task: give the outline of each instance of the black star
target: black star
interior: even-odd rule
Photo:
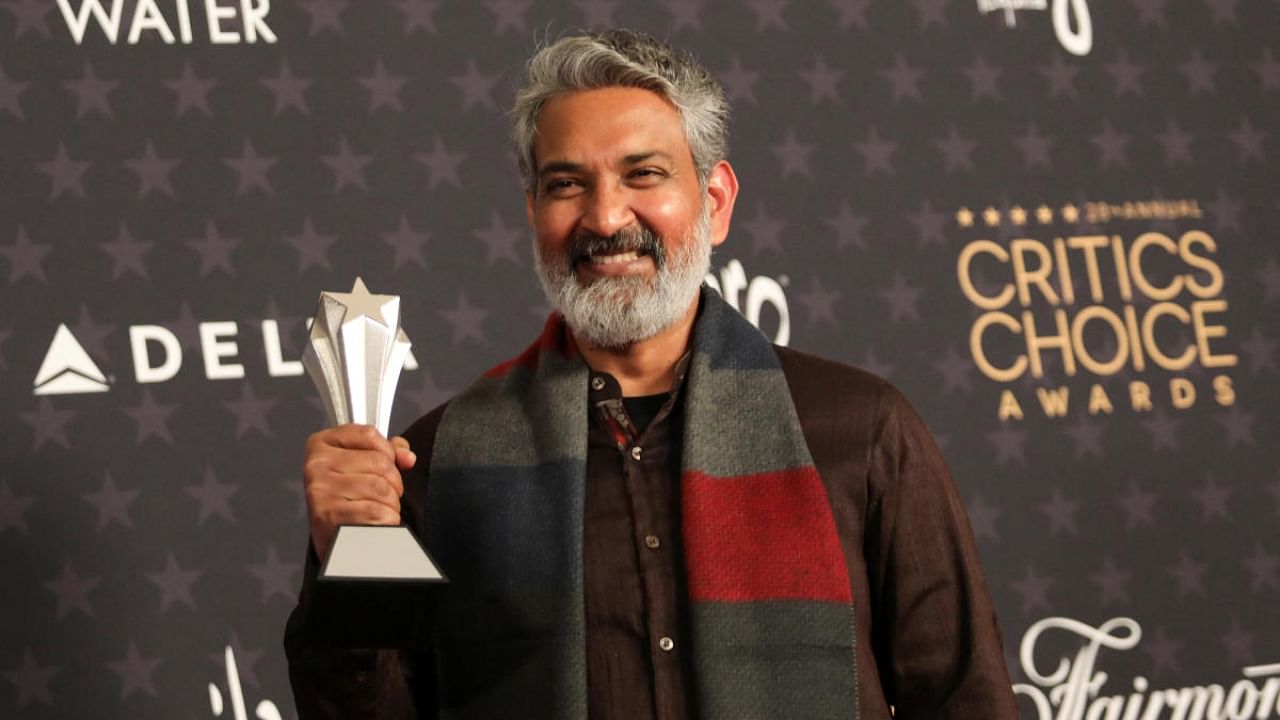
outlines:
[[[704,0],[662,0],[663,7],[671,15],[672,31],[677,32],[687,28],[693,31],[702,32],[702,26],[700,14],[704,6]]]
[[[69,613],[74,610],[78,610],[91,617],[95,614],[87,596],[100,582],[100,578],[96,577],[81,578],[76,571],[70,560],[66,559],[61,577],[47,581],[42,585],[54,595],[57,605],[55,612],[56,619],[61,620]]]
[[[853,145],[858,154],[862,156],[866,175],[870,176],[879,170],[890,176],[895,174],[892,161],[892,157],[897,148],[897,143],[881,136],[874,125],[869,128],[866,140],[853,142]]]
[[[1049,536],[1056,536],[1062,531],[1074,536],[1078,534],[1078,527],[1076,522],[1075,515],[1080,506],[1079,502],[1071,500],[1064,495],[1060,488],[1055,487],[1050,500],[1040,506],[1040,510],[1044,513],[1049,522]]]
[[[0,64],[0,113],[7,112],[19,120],[25,120],[25,115],[20,103],[20,97],[30,83],[13,81],[6,73]]]
[[[428,266],[423,256],[423,247],[430,238],[430,234],[426,232],[417,232],[410,226],[406,217],[402,213],[397,229],[390,233],[385,233],[381,236],[383,241],[392,247],[394,251],[393,268],[398,271],[405,263],[413,263],[424,269]]]
[[[406,77],[389,75],[386,70],[381,59],[379,58],[371,75],[359,78],[359,82],[370,92],[369,113],[372,114],[385,105],[397,111],[403,111],[399,93],[406,81]]]
[[[1272,591],[1280,590],[1280,556],[1271,553],[1259,543],[1255,543],[1255,550],[1251,556],[1242,561],[1250,576],[1250,586],[1252,591],[1257,592],[1268,586]]]
[[[459,291],[456,308],[437,311],[444,317],[453,328],[452,345],[456,347],[464,340],[471,339],[480,344],[485,344],[486,340],[483,331],[483,323],[490,311],[471,304],[463,292]]]
[[[267,87],[274,96],[274,114],[278,115],[288,108],[294,108],[304,115],[310,115],[310,111],[305,98],[305,91],[314,81],[309,78],[294,76],[286,60],[282,60],[278,75],[272,78],[263,78],[259,81],[263,86]]]
[[[50,201],[55,200],[63,194],[69,192],[78,197],[84,198],[84,191],[82,181],[83,175],[92,164],[88,161],[76,161],[70,157],[64,145],[60,142],[55,155],[51,160],[36,164],[41,172],[49,177],[51,181]]]
[[[236,273],[231,262],[231,255],[236,246],[240,244],[240,240],[236,238],[222,238],[213,220],[207,220],[204,238],[187,240],[183,243],[197,252],[200,258],[200,276],[205,277],[216,269],[221,269],[233,278]]]
[[[494,14],[495,20],[494,35],[500,35],[508,29],[514,30],[518,35],[526,32],[527,26],[524,16],[532,4],[532,0],[485,0],[484,5]]]
[[[908,214],[908,220],[916,227],[918,241],[921,247],[929,246],[934,244],[945,245],[945,229],[949,215],[934,210],[930,199],[926,198],[921,201],[920,209],[913,213]]]
[[[281,562],[274,545],[268,545],[265,562],[248,566],[249,572],[261,582],[262,595],[260,600],[264,605],[275,595],[281,595],[287,603],[293,604],[298,585],[296,578],[301,566],[296,563],[287,563]]]
[[[66,426],[75,416],[75,411],[67,410],[55,410],[49,398],[43,396],[39,401],[37,410],[19,413],[22,420],[32,428],[34,432],[33,451],[38,450],[47,442],[53,442],[69,450],[71,446],[66,433]]]
[[[46,38],[51,37],[46,17],[48,13],[54,6],[45,0],[6,0],[3,4],[4,9],[13,15],[15,22],[15,39],[20,39],[29,32],[39,34]]]
[[[1027,437],[1027,431],[1006,422],[1000,424],[996,430],[986,433],[986,438],[996,452],[995,462],[998,467],[1002,467],[1011,462],[1015,462],[1020,465],[1026,465],[1025,445]]]
[[[945,355],[932,363],[933,367],[942,375],[944,384],[943,393],[948,395],[958,389],[968,393],[973,392],[972,377],[974,370],[973,362],[966,356],[956,351],[954,345],[948,345]]]
[[[1062,53],[1054,52],[1051,57],[1051,62],[1047,65],[1038,66],[1037,69],[1049,83],[1049,95],[1050,99],[1062,96],[1075,100],[1079,97],[1078,91],[1075,84],[1075,79],[1079,72],[1079,68],[1065,61]]]
[[[223,158],[223,163],[234,170],[238,176],[236,193],[239,197],[255,187],[267,195],[273,195],[274,191],[270,183],[268,175],[270,169],[279,161],[273,156],[263,156],[258,154],[250,140],[246,140],[240,157]]]
[[[1242,352],[1249,360],[1249,375],[1255,375],[1261,372],[1280,373],[1280,369],[1277,365],[1277,348],[1280,342],[1269,338],[1263,334],[1259,326],[1253,326],[1250,338],[1240,344]]]
[[[782,176],[784,180],[794,173],[807,177],[811,176],[809,164],[809,157],[816,148],[816,145],[809,143],[803,143],[798,140],[793,129],[788,129],[785,139],[781,143],[770,146],[770,150],[782,165]]]
[[[1091,420],[1086,414],[1080,414],[1073,423],[1064,430],[1074,443],[1074,457],[1079,460],[1089,455],[1101,458],[1104,454],[1102,444],[1104,427],[1095,420]]]
[[[1191,58],[1178,66],[1187,79],[1189,94],[1194,96],[1201,93],[1214,94],[1216,90],[1215,83],[1216,65],[1205,60],[1200,48],[1193,48]]]
[[[806,308],[808,328],[821,323],[825,323],[834,326],[838,325],[834,312],[834,306],[841,296],[840,292],[833,290],[828,290],[823,284],[818,276],[811,276],[810,289],[796,299]]]
[[[1101,605],[1108,608],[1115,601],[1125,606],[1131,603],[1128,586],[1132,573],[1115,565],[1112,558],[1109,554],[1104,557],[1102,566],[1097,572],[1089,574],[1090,580],[1098,587]]]
[[[451,76],[448,81],[463,92],[462,111],[468,110],[474,105],[478,104],[491,110],[498,110],[491,94],[494,86],[499,78],[499,74],[487,75],[479,71],[474,58],[469,58],[465,74]]]
[[[180,162],[175,159],[158,157],[151,141],[147,139],[142,157],[125,161],[124,165],[138,176],[140,184],[139,189],[139,197],[144,197],[153,191],[159,191],[171,196],[175,194],[170,182],[169,175]]]
[[[1040,576],[1032,565],[1028,565],[1022,578],[1010,582],[1010,586],[1022,598],[1022,614],[1029,615],[1037,609],[1048,612],[1051,608],[1048,598],[1048,593],[1054,582],[1053,578]]]
[[[174,443],[168,426],[170,416],[178,409],[178,404],[163,404],[155,402],[149,389],[143,389],[141,402],[137,405],[122,408],[123,412],[129,416],[136,424],[137,430],[135,446],[140,446],[149,438],[154,436],[169,444]]]
[[[919,88],[919,84],[926,71],[914,67],[909,64],[902,53],[896,53],[893,67],[880,70],[879,74],[892,84],[893,100],[898,102],[907,97],[919,102],[922,100]]]
[[[109,119],[114,117],[109,102],[109,95],[118,83],[117,81],[109,81],[98,78],[91,65],[85,61],[82,79],[64,82],[63,85],[76,96],[77,102],[76,120],[80,119],[90,112],[96,111],[104,117]]]
[[[869,221],[866,217],[855,215],[851,210],[847,201],[842,200],[840,208],[836,215],[826,217],[823,221],[836,235],[836,247],[838,251],[842,251],[851,244],[861,250],[869,249],[863,236],[863,230]]]
[[[1213,418],[1223,429],[1228,450],[1234,450],[1238,445],[1255,446],[1256,442],[1253,436],[1254,413],[1244,411],[1237,403],[1227,410],[1220,413]]]
[[[29,648],[24,648],[21,666],[3,672],[4,677],[14,685],[17,691],[16,708],[20,710],[35,700],[42,704],[52,706],[53,702],[49,688],[50,681],[60,672],[60,667],[37,664]]]
[[[52,244],[31,242],[24,227],[19,224],[15,240],[12,244],[0,246],[0,252],[10,263],[9,283],[14,284],[23,277],[30,276],[42,282],[47,282],[42,263],[45,256],[53,250]]]
[[[295,249],[299,254],[298,274],[301,274],[314,265],[327,270],[331,268],[328,256],[328,250],[337,240],[336,236],[318,234],[314,227],[311,219],[308,215],[304,220],[303,226],[299,234],[285,237],[284,241]]]
[[[1121,48],[1115,61],[1106,65],[1106,71],[1112,78],[1114,85],[1114,93],[1118,98],[1130,94],[1140,97],[1144,94],[1142,89],[1141,78],[1145,70],[1144,66],[1131,61],[1125,51]]]
[[[1222,232],[1228,229],[1240,231],[1240,214],[1244,204],[1227,193],[1224,188],[1219,188],[1216,198],[1211,202],[1207,204],[1210,216],[1214,219],[1215,230]]]
[[[107,663],[108,667],[122,679],[121,700],[126,699],[135,692],[141,691],[153,697],[159,697],[152,676],[157,667],[163,662],[160,658],[147,658],[142,655],[134,642],[130,641],[124,659]]]
[[[429,173],[429,188],[433,190],[441,183],[446,183],[461,190],[462,184],[458,171],[458,167],[466,158],[466,152],[451,153],[444,144],[440,135],[436,134],[433,139],[433,147],[431,153],[416,153],[415,158],[418,162],[426,166]]]
[[[172,552],[167,552],[164,568],[158,572],[145,574],[147,578],[160,591],[160,613],[166,612],[174,602],[179,602],[194,610],[198,608],[192,593],[192,586],[200,577],[203,573],[198,570],[183,570]]]
[[[1099,165],[1103,170],[1114,166],[1128,167],[1127,148],[1130,137],[1126,134],[1117,132],[1112,126],[1109,120],[1103,119],[1103,129],[1097,134],[1090,136],[1089,140],[1097,147],[1099,155]]]
[[[1165,131],[1155,136],[1163,149],[1166,165],[1183,164],[1191,165],[1193,161],[1191,150],[1191,145],[1194,138],[1193,134],[1185,131],[1180,127],[1174,118],[1170,117],[1167,121]]]
[[[199,505],[198,524],[202,525],[211,515],[218,515],[233,525],[236,521],[228,500],[240,489],[234,483],[223,483],[219,482],[212,468],[207,465],[201,485],[190,485],[183,488],[186,493],[197,500]]]
[[[1163,449],[1177,453],[1180,447],[1177,441],[1176,434],[1182,421],[1167,413],[1162,407],[1152,413],[1150,417],[1142,420],[1144,426],[1151,439],[1153,452]]]
[[[1196,561],[1187,550],[1183,549],[1176,564],[1169,566],[1167,570],[1177,584],[1178,597],[1180,601],[1185,599],[1187,595],[1193,594],[1201,596],[1205,596],[1205,590],[1203,578],[1208,565]]]
[[[419,28],[433,35],[439,34],[435,23],[434,16],[441,4],[433,0],[395,0],[395,7],[404,17],[404,35],[409,35]]]
[[[787,223],[784,220],[770,215],[764,203],[760,202],[756,204],[754,217],[743,223],[747,232],[752,238],[752,255],[757,255],[766,250],[772,250],[779,253],[784,252],[780,236]]]
[[[1230,627],[1219,639],[1226,653],[1228,667],[1240,667],[1252,664],[1255,660],[1255,652],[1253,648],[1254,638],[1253,634],[1245,630],[1236,618],[1232,618]]]
[[[208,95],[210,90],[218,83],[214,79],[202,79],[195,74],[189,61],[184,61],[182,76],[176,80],[166,81],[165,85],[175,93],[177,103],[175,116],[180,118],[190,110],[200,111],[207,116],[213,115],[209,106]]]
[[[1051,150],[1056,141],[1053,137],[1042,135],[1034,123],[1028,123],[1026,134],[1012,138],[1014,143],[1022,154],[1024,163],[1024,168],[1029,170],[1034,167],[1041,167],[1045,169],[1052,169]]]
[[[754,105],[758,103],[754,90],[755,84],[759,78],[760,73],[746,69],[741,63],[740,59],[736,54],[731,57],[731,64],[729,68],[718,73],[718,77],[725,87],[730,100],[736,103],[741,102],[749,102]]]
[[[945,165],[944,169],[948,174],[962,169],[973,173],[972,153],[976,145],[975,141],[960,134],[957,127],[953,124],[948,127],[948,137],[933,140],[932,143],[942,155]]]
[[[97,512],[96,531],[100,532],[110,523],[115,522],[126,528],[132,530],[134,526],[129,515],[130,507],[140,492],[136,490],[121,490],[117,488],[111,475],[108,471],[104,476],[102,489],[97,492],[82,493],[81,498],[93,506]]]
[[[998,85],[998,80],[1002,71],[996,66],[989,64],[982,55],[978,55],[972,63],[962,70],[971,85],[970,100],[976,101],[984,97],[989,97],[994,100],[1001,100],[1003,96]]]
[[[1116,498],[1116,502],[1126,511],[1126,530],[1131,531],[1140,525],[1153,528],[1154,522],[1152,511],[1155,502],[1158,498],[1157,494],[1144,491],[1131,479],[1128,493],[1122,497]]]
[[[920,296],[924,294],[923,288],[910,285],[901,272],[895,272],[892,286],[877,290],[877,294],[888,303],[890,314],[889,319],[891,323],[896,323],[905,318],[917,322],[921,321],[917,306]]]
[[[223,401],[223,406],[234,415],[237,424],[236,435],[238,440],[251,430],[256,430],[266,437],[273,436],[268,420],[268,414],[278,402],[274,400],[257,398],[252,389],[250,383],[242,383],[240,399],[232,401]]]
[[[335,34],[342,35],[343,31],[341,15],[347,6],[346,0],[309,0],[298,5],[310,16],[309,36],[314,36],[326,29],[332,30]]]
[[[117,280],[128,272],[132,272],[143,278],[149,277],[144,263],[145,255],[152,250],[154,243],[149,241],[143,242],[135,241],[127,226],[122,221],[115,241],[99,243],[99,249],[112,257],[112,281]]]
[[[1242,117],[1239,127],[1228,135],[1237,148],[1240,163],[1244,164],[1255,160],[1261,163],[1265,161],[1263,143],[1267,136],[1266,132],[1253,127],[1251,120],[1247,117]]]
[[[508,260],[518,265],[521,261],[516,251],[518,242],[524,234],[520,227],[508,227],[500,214],[497,210],[491,210],[489,227],[473,230],[472,235],[483,242],[487,250],[487,261],[490,266],[501,260]]]
[[[1183,643],[1169,635],[1164,627],[1158,627],[1152,637],[1144,639],[1143,649],[1151,659],[1152,675],[1158,677],[1162,675],[1167,671],[1176,674],[1181,670],[1178,654],[1182,647]]]
[[[1233,492],[1231,488],[1222,484],[1211,474],[1207,474],[1203,485],[1199,489],[1191,491],[1201,509],[1203,521],[1208,521],[1216,517],[1226,521],[1231,521],[1231,515],[1227,505]]]
[[[842,70],[827,67],[824,57],[816,56],[812,68],[799,72],[802,78],[808,86],[810,91],[811,103],[816,105],[825,99],[837,104],[841,103],[841,97],[838,84],[844,73]]]
[[[1258,75],[1262,94],[1267,94],[1274,90],[1280,90],[1280,63],[1274,56],[1270,47],[1264,47],[1259,61],[1250,65]]]
[[[783,15],[789,4],[789,0],[745,0],[745,4],[752,9],[756,16],[756,28],[759,33],[772,26],[782,31],[788,30]]]
[[[828,4],[837,11],[837,22],[840,29],[845,31],[854,24],[864,31],[868,28],[866,14],[871,4],[871,0],[828,0]]]

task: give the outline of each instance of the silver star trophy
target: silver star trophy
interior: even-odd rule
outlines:
[[[394,392],[412,343],[400,327],[400,297],[370,294],[361,278],[357,278],[350,293],[322,292],[302,362],[318,390],[331,426],[352,423],[373,425],[387,437]],[[339,529],[319,577],[329,580],[359,581],[364,580],[439,581],[444,578],[407,526],[342,525]]]

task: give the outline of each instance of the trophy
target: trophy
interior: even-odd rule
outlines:
[[[357,278],[350,293],[322,292],[302,361],[319,392],[330,424],[359,423],[373,425],[387,437],[393,395],[411,344],[400,326],[400,297],[371,294],[361,279]],[[411,612],[416,593],[424,586],[447,581],[407,526],[341,525],[317,579],[330,595],[342,598],[339,603],[399,616]]]

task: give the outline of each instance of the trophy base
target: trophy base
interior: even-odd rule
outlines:
[[[329,555],[319,574],[316,589],[322,616],[316,619],[334,644],[350,647],[382,648],[405,647],[416,644],[428,627],[436,588],[446,585],[448,581],[408,528],[403,526],[340,525]]]

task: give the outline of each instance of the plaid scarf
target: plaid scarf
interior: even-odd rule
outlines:
[[[689,368],[680,493],[692,637],[682,646],[691,653],[696,716],[708,720],[759,718],[857,718],[853,597],[827,494],[808,451],[783,372],[769,342],[715,293],[704,289]],[[558,315],[551,316],[541,337],[519,356],[491,370],[449,404],[439,427],[430,465],[428,547],[451,578],[434,629],[441,718],[584,719],[587,713],[582,547],[589,372]]]

